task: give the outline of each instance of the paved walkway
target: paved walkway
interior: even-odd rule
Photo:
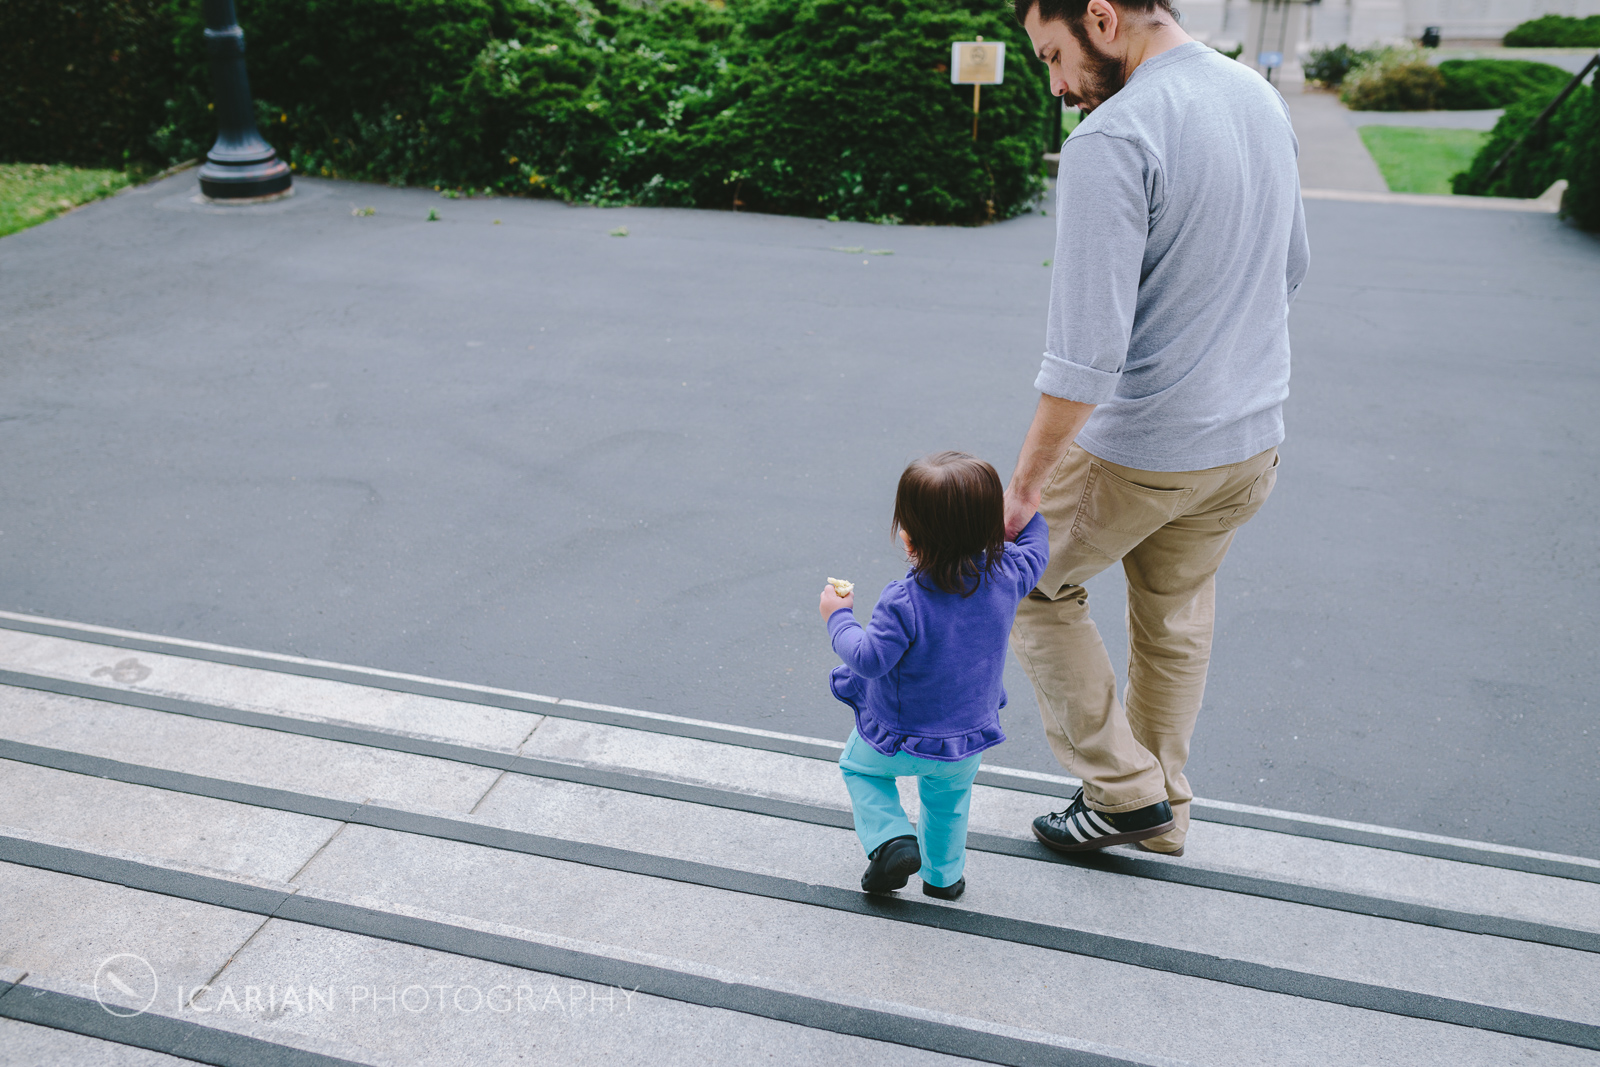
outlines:
[[[1334,93],[1314,90],[1285,94],[1300,145],[1299,166],[1304,189],[1380,193],[1388,191],[1388,187],[1357,131],[1363,125],[1384,125],[1455,129],[1490,130],[1503,113],[1503,109],[1452,111],[1395,112],[1353,112],[1343,106]]]
[[[1311,189],[1329,189],[1368,192],[1388,192],[1388,186],[1353,125],[1347,119],[1348,112],[1333,94],[1313,91],[1286,95],[1300,148],[1299,163],[1302,188]]]
[[[2,616],[0,633],[0,1064],[388,1067],[645,1064],[670,1066],[1052,1064],[1074,1067],[1427,1067],[1519,1063],[1595,1067],[1600,1053],[1600,863],[1197,800],[1187,854],[1177,861],[1120,849],[1068,862],[1033,842],[1027,824],[1075,790],[1072,780],[987,766],[973,790],[967,894],[953,905],[924,898],[915,879],[892,900],[866,898],[834,740],[779,735],[419,678]]]
[[[1345,111],[1345,120],[1355,127],[1377,125],[1486,131],[1491,130],[1504,113],[1504,109],[1404,112],[1369,112]]]

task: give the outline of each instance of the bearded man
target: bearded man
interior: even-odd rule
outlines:
[[[1035,385],[1042,395],[1005,497],[1008,538],[1040,510],[1051,527],[1050,566],[1017,613],[1011,644],[1035,688],[1047,736],[1058,762],[1084,784],[1067,809],[1034,819],[1035,836],[1052,849],[1070,853],[1124,843],[1175,856],[1183,852],[1192,792],[1184,773],[1211,655],[1216,573],[1237,529],[1259,511],[1275,484],[1289,374],[1288,310],[1309,262],[1290,116],[1281,95],[1257,73],[1195,41],[1179,27],[1168,0],[1015,0],[1015,10],[1058,95],[1086,113],[1061,150],[1057,194],[1057,236],[1044,358]],[[1129,658],[1125,701],[1087,606],[1086,580],[1120,560],[1127,581]]]

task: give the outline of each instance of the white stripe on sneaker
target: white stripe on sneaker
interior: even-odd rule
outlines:
[[[1097,812],[1092,809],[1086,809],[1087,818],[1095,824],[1107,835],[1118,833],[1116,828],[1112,825]]]
[[[1077,823],[1077,817],[1074,816],[1064,821],[1064,825],[1067,830],[1078,843],[1087,843],[1088,840],[1078,828]]]
[[[1079,812],[1075,817],[1076,824],[1084,836],[1086,842],[1102,836],[1101,832],[1083,812]]]

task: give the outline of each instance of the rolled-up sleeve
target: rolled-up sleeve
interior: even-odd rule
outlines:
[[[1135,316],[1146,244],[1159,175],[1155,163],[1142,146],[1126,138],[1090,131],[1070,137],[1061,151],[1057,199],[1057,234],[1045,352],[1035,386],[1042,393],[1087,404],[1102,404],[1114,396],[1126,359]]]

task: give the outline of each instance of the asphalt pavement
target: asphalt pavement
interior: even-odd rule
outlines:
[[[0,243],[0,608],[837,739],[850,723],[823,683],[833,660],[815,604],[825,576],[856,580],[860,615],[905,566],[887,534],[895,482],[906,461],[932,449],[966,448],[1008,473],[1034,403],[1054,217],[1036,214],[981,229],[888,227],[716,212],[577,208],[526,199],[444,200],[431,192],[301,179],[292,200],[231,210],[195,203],[192,171],[82,209]],[[1315,200],[1306,204],[1315,263],[1291,318],[1296,360],[1281,478],[1269,506],[1240,535],[1220,579],[1216,651],[1190,772],[1201,796],[1599,857],[1585,813],[1600,805],[1600,727],[1593,712],[1600,667],[1600,422],[1596,422],[1600,243],[1546,215]],[[1026,681],[1012,663],[1000,765],[1055,771]],[[1090,584],[1095,617],[1121,658],[1119,573]]]

